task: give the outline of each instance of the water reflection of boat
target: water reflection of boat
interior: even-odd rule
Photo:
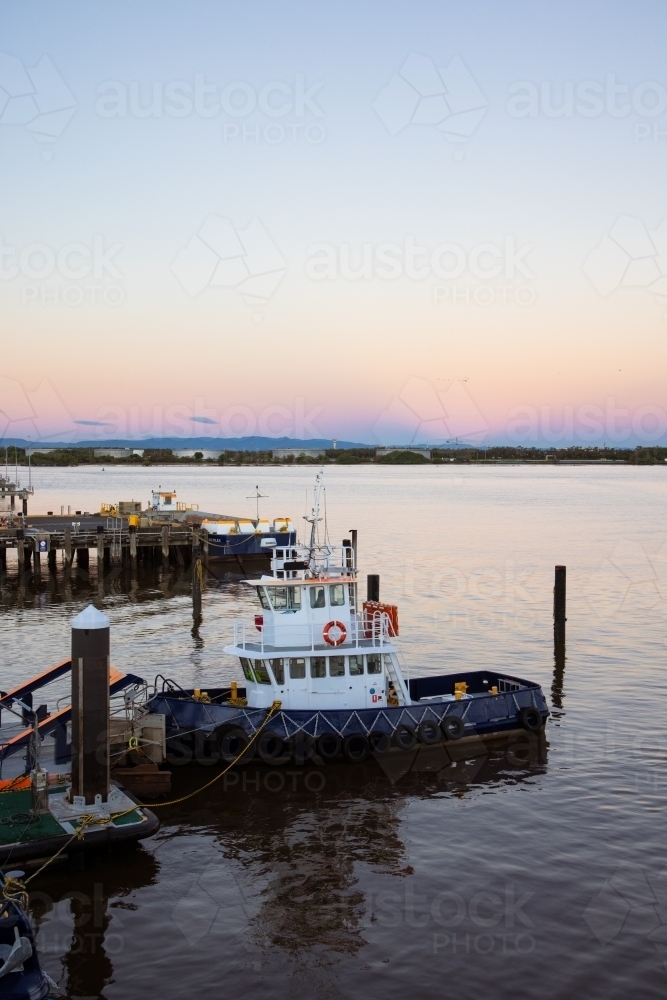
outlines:
[[[362,872],[370,870],[402,879],[413,872],[402,828],[406,808],[420,800],[449,798],[475,800],[475,796],[529,782],[547,770],[547,747],[543,734],[523,733],[511,739],[470,743],[465,754],[440,747],[424,747],[398,754],[389,768],[385,759],[372,758],[352,769],[342,763],[286,769],[268,769],[253,761],[239,771],[231,771],[208,791],[206,800],[196,799],[166,811],[163,822],[187,834],[188,827],[196,831],[203,857],[210,857],[201,840],[210,839],[216,846],[199,879],[188,885],[188,900],[179,904],[184,916],[215,902],[220,906],[215,930],[221,934],[233,934],[253,943],[259,957],[267,944],[299,958],[305,949],[322,947],[340,954],[356,955],[367,944],[364,934],[371,906]],[[183,791],[193,785],[192,768],[185,768],[175,775],[176,788]],[[210,945],[212,928],[207,924],[207,937],[191,931],[191,947]]]

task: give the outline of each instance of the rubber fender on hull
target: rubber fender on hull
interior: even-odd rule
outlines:
[[[342,746],[342,739],[335,733],[324,733],[317,739],[317,753],[323,760],[328,761],[334,760],[340,754]]]
[[[433,720],[423,720],[417,728],[417,734],[422,744],[431,745],[441,742],[443,737],[441,728],[437,722]]]
[[[391,749],[392,743],[390,735],[382,731],[378,731],[369,733],[369,741],[372,752],[377,755],[382,755],[386,753]]]
[[[343,753],[346,760],[351,763],[356,763],[364,761],[368,756],[370,750],[370,746],[368,738],[362,734],[352,734],[345,739],[343,746]]]
[[[227,730],[220,735],[219,740],[219,747],[221,759],[227,763],[245,763],[250,760],[255,756],[256,748],[256,743],[249,744],[249,738],[245,731],[240,728],[235,727]]]
[[[523,728],[530,732],[539,732],[543,726],[543,719],[539,711],[533,707],[525,707],[519,711],[519,719]]]
[[[267,730],[262,733],[257,742],[257,754],[262,761],[268,764],[275,765],[280,765],[288,763],[290,759],[290,755],[287,748],[285,739],[278,734],[271,730]]]
[[[454,741],[460,739],[465,733],[465,726],[461,718],[457,716],[451,715],[445,717],[441,723],[441,729],[446,740]]]
[[[407,750],[414,748],[418,742],[418,737],[413,727],[406,724],[401,724],[394,730],[393,737],[394,745],[402,749]]]
[[[290,740],[291,748],[291,756],[295,764],[305,764],[315,756],[316,752],[316,742],[314,737],[305,733],[299,733]]]

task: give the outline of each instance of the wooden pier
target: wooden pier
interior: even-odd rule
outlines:
[[[59,559],[66,570],[74,565],[86,572],[90,567],[91,557],[103,569],[118,565],[129,567],[147,563],[187,567],[200,556],[206,564],[208,560],[208,535],[195,525],[185,525],[179,522],[145,527],[133,526],[123,519],[115,519],[112,525],[107,518],[89,515],[74,521],[60,517],[47,516],[30,518],[23,527],[8,527],[0,530],[0,572],[6,570],[8,552],[15,552],[19,570],[29,570],[38,576],[43,570],[55,572]]]

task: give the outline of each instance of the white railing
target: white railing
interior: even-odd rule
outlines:
[[[336,647],[324,639],[322,623],[300,623],[264,622],[260,628],[241,619],[234,620],[234,646],[256,652],[274,651],[278,649],[297,649],[301,651],[313,650],[338,649],[347,651],[356,646],[379,648],[392,643],[392,632],[390,620],[386,613],[377,612],[369,619],[356,614],[345,627],[347,633],[344,641]]]

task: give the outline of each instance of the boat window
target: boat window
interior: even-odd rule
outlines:
[[[300,610],[301,606],[301,587],[276,587],[272,589],[272,602],[274,610]]]
[[[329,675],[332,677],[339,677],[345,675],[345,657],[341,656],[333,656],[329,658]]]
[[[288,587],[288,606],[290,609],[299,610],[301,609],[301,587]]]
[[[276,558],[278,558],[282,559],[283,557],[283,550],[281,549],[277,549],[276,548],[275,553]]]
[[[325,608],[325,590],[323,586],[313,586],[309,588],[310,592],[310,604],[311,608]]]
[[[311,657],[310,664],[310,673],[312,678],[324,678],[326,675],[326,657]]]
[[[281,658],[270,659],[269,663],[277,684],[281,685],[284,684],[284,660]]]
[[[356,676],[363,675],[364,672],[363,667],[363,656],[349,656],[349,672],[350,676]]]
[[[306,666],[304,658],[290,658],[289,663],[289,673],[291,679],[304,679],[306,676]]]
[[[255,676],[259,684],[271,684],[271,680],[269,674],[263,661],[257,660],[253,663]]]
[[[276,587],[272,589],[271,593],[273,608],[276,610],[287,610],[287,587]]]
[[[382,666],[380,654],[371,654],[366,657],[367,665],[367,674],[382,674]]]
[[[254,683],[255,678],[250,660],[246,658],[241,658],[240,661],[243,672],[246,679]]]
[[[269,610],[270,606],[269,602],[266,595],[265,589],[262,587],[258,587],[257,590],[259,598],[261,605],[264,610]]]
[[[344,584],[336,584],[331,586],[330,584],[329,591],[330,606],[343,606],[345,602]]]

